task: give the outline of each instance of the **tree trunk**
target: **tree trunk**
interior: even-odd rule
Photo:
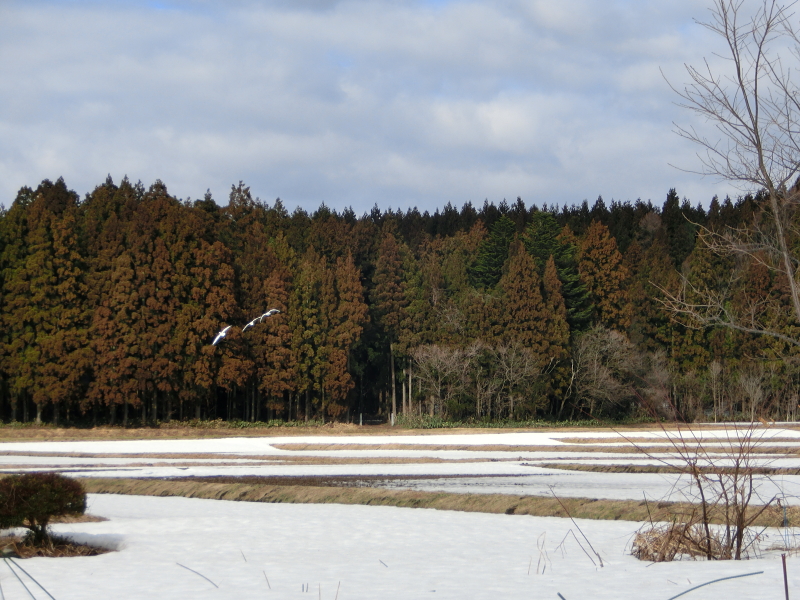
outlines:
[[[392,396],[391,400],[392,404],[392,418],[396,415],[397,411],[396,406],[396,380],[395,373],[394,354],[393,350],[394,344],[390,342],[390,361],[391,383],[391,392]]]
[[[413,404],[412,400],[413,396],[413,362],[409,360],[408,371],[408,377],[407,381],[408,389],[408,407],[409,413],[413,413]]]
[[[406,414],[407,406],[407,381],[408,383],[407,369],[404,367],[403,372],[404,378],[401,384],[402,394],[402,406],[401,410],[404,415]]]

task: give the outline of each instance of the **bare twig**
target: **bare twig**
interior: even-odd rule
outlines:
[[[187,570],[192,572],[201,577],[213,585],[214,585],[215,589],[220,587],[211,580],[202,574],[192,569],[181,564],[176,562],[177,565]]]
[[[568,510],[561,500],[557,497],[550,485],[550,490],[552,495],[556,499],[580,533],[591,549],[600,562],[600,566],[603,567],[604,565],[601,557],[593,547],[591,543],[586,536]]]

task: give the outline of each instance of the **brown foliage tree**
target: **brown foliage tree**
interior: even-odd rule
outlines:
[[[611,235],[607,227],[601,223],[593,221],[580,244],[579,251],[579,273],[591,296],[600,323],[607,327],[624,332],[630,324],[632,311],[624,283],[629,275],[623,263],[623,258],[617,247],[616,241]]]

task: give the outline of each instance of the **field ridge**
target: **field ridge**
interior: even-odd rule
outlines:
[[[329,487],[302,485],[279,485],[225,482],[219,483],[185,480],[89,478],[82,480],[88,493],[157,496],[165,497],[172,496],[234,501],[276,503],[353,504],[376,506],[388,506],[500,514],[563,517],[600,520],[653,521],[665,520],[679,512],[691,513],[696,507],[687,503],[621,500],[602,500],[587,498],[563,498],[498,494],[465,494],[358,487]],[[782,514],[776,509],[765,511],[754,525],[776,527],[781,525]],[[792,523],[800,516],[800,507],[793,507],[789,510]]]

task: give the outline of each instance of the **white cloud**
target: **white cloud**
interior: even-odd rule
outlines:
[[[144,2],[15,1],[0,5],[0,202],[9,205],[19,187],[62,176],[80,194],[89,191],[109,174],[150,183],[160,177],[175,195],[200,197],[208,187],[224,203],[231,184],[242,179],[261,197],[314,209],[323,200],[331,207],[367,210],[373,205],[427,207],[521,196],[528,202],[573,203],[602,194],[606,199],[663,198],[669,186],[705,202],[719,186],[673,169],[667,164],[692,162],[692,148],[671,133],[672,120],[683,118],[659,69],[672,81],[682,81],[682,65],[710,54],[708,38],[691,18],[705,16],[704,1],[613,0],[609,2],[509,0],[500,3],[363,0],[284,2],[174,2],[161,9]]]

